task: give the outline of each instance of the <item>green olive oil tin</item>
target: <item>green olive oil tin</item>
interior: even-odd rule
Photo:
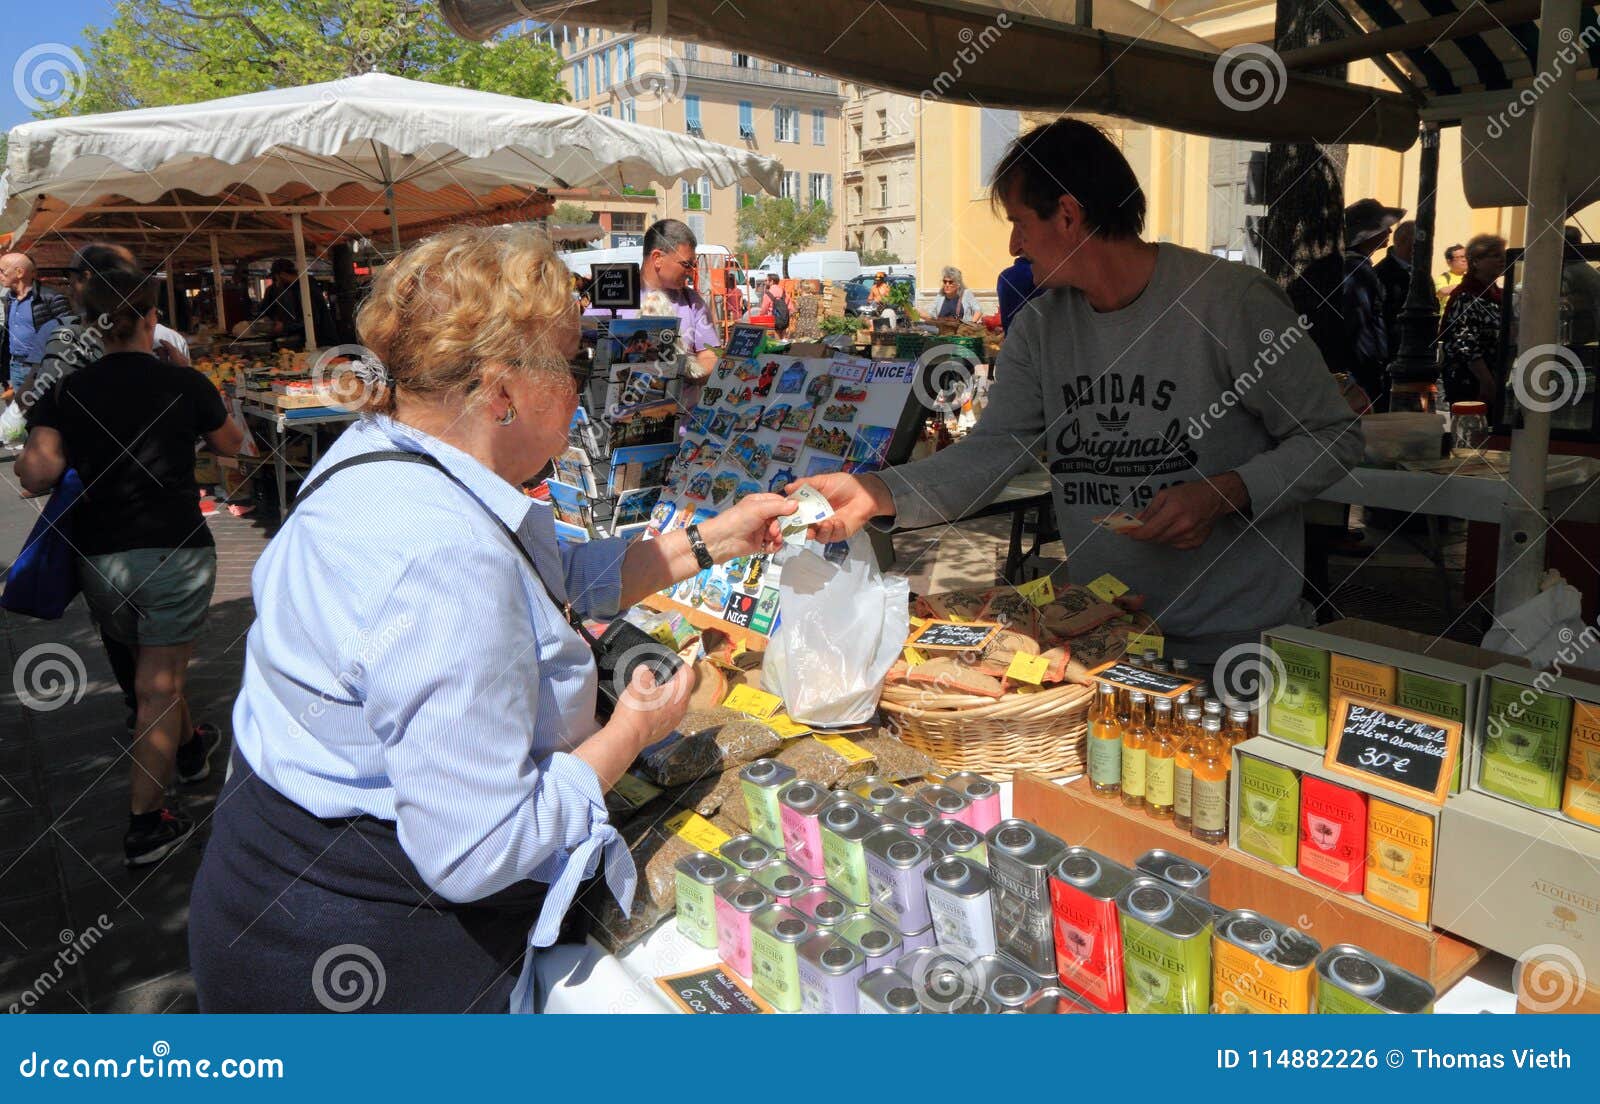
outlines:
[[[817,933],[816,929],[799,913],[785,905],[773,904],[754,914],[751,919],[751,953],[753,985],[757,994],[782,1012],[799,1012],[803,1002],[799,976],[799,947]]]
[[[1239,800],[1237,844],[1239,849],[1280,867],[1295,868],[1297,863],[1299,808],[1299,776],[1294,770],[1242,753],[1239,757]]]
[[[1270,641],[1272,650],[1282,665],[1284,677],[1273,689],[1273,695],[1267,706],[1267,730],[1276,738],[1319,750],[1325,747],[1327,739],[1329,675],[1329,652],[1320,649],[1274,638]]]
[[[1415,1014],[1432,1012],[1436,995],[1434,987],[1424,979],[1401,969],[1361,948],[1350,944],[1339,944],[1326,949],[1315,962],[1318,978],[1316,1012],[1320,1014]]]
[[[1492,678],[1487,722],[1479,763],[1478,786],[1486,791],[1535,808],[1554,810],[1560,807],[1572,720],[1572,700],[1564,695],[1544,692],[1512,682]]]
[[[1202,1014],[1210,1011],[1212,967],[1211,946],[1216,909],[1156,879],[1142,876],[1134,878],[1117,897],[1123,944],[1127,1012],[1134,1014]]]
[[[1466,685],[1460,682],[1416,673],[1400,669],[1397,678],[1396,702],[1399,706],[1442,719],[1459,723],[1466,723]],[[1462,756],[1458,754],[1449,792],[1460,793]]]
[[[778,850],[785,846],[781,823],[780,793],[797,777],[794,769],[773,759],[764,758],[753,761],[740,770],[739,777],[749,818],[751,833]]]
[[[722,860],[705,852],[697,852],[679,860],[675,868],[676,890],[676,923],[680,932],[700,946],[713,949],[717,947],[715,899],[717,887],[735,874],[732,868]]]
[[[854,804],[839,802],[827,807],[821,815],[820,832],[826,883],[853,904],[864,907],[871,903],[864,840],[882,824],[875,816]]]

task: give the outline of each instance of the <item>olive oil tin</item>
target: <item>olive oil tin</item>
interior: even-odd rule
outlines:
[[[805,916],[820,931],[835,931],[861,911],[859,907],[848,901],[835,891],[825,886],[813,886],[790,900],[790,905]]]
[[[861,951],[867,962],[869,970],[881,966],[894,965],[904,952],[902,935],[880,919],[867,913],[861,913],[853,917],[838,928],[837,933]]]
[[[782,1012],[799,1012],[802,1006],[799,972],[799,947],[817,933],[803,916],[785,905],[773,904],[751,916],[751,954],[753,985],[756,993]]]
[[[676,900],[676,923],[678,930],[695,943],[706,948],[717,948],[716,890],[721,883],[734,876],[732,868],[720,859],[705,852],[697,852],[679,860],[675,866]]]
[[[903,796],[885,804],[881,814],[886,822],[898,824],[913,835],[922,836],[933,825],[938,822],[939,816],[930,805],[913,797]]]
[[[868,970],[858,982],[858,1012],[864,1014],[921,1014],[922,1007],[910,979],[890,965]]]
[[[995,953],[997,949],[990,895],[990,880],[986,868],[968,859],[951,856],[932,862],[924,874],[928,904],[937,941],[942,946],[958,949],[976,957]]]
[[[1106,1012],[1119,1013],[1126,1010],[1121,922],[1116,898],[1135,878],[1135,872],[1096,852],[1082,847],[1069,847],[1052,873],[1050,887],[1054,920],[1057,973],[1062,985]]]
[[[1478,765],[1478,789],[1536,808],[1554,810],[1560,805],[1567,764],[1572,721],[1572,699],[1562,694],[1537,691],[1510,681],[1490,679],[1488,715]]]
[[[1239,849],[1280,867],[1295,868],[1298,859],[1299,775],[1294,770],[1242,753],[1238,757],[1240,776],[1237,845]]]
[[[987,865],[987,851],[983,834],[966,824],[954,821],[939,821],[929,827],[922,838],[938,853],[967,859],[981,865]]]
[[[779,795],[796,777],[796,772],[790,767],[773,759],[765,758],[752,761],[739,771],[739,777],[749,817],[751,833],[775,848],[781,849],[785,846],[781,826]]]
[[[906,795],[900,787],[884,777],[873,775],[862,779],[851,786],[850,791],[863,799],[871,810],[880,813],[889,802]]]
[[[821,846],[827,883],[849,901],[865,908],[871,901],[864,843],[866,837],[881,826],[879,820],[867,811],[848,803],[834,802],[824,809],[821,816]]]
[[[918,932],[901,933],[903,953],[919,949],[936,946],[937,942],[934,928],[931,924]]]
[[[801,779],[790,783],[778,797],[780,828],[783,844],[790,862],[813,878],[825,876],[819,816],[831,801],[830,793],[812,782]]]
[[[959,771],[945,777],[942,784],[966,798],[970,805],[964,821],[977,832],[985,833],[998,824],[1001,818],[1000,787],[993,781],[975,772]]]
[[[1210,901],[1210,869],[1199,862],[1160,848],[1147,851],[1137,859],[1135,865],[1136,871],[1166,881],[1192,896]]]
[[[1432,816],[1374,797],[1368,800],[1367,849],[1363,895],[1368,902],[1420,924],[1427,924],[1431,913],[1435,822]]]
[[[1587,702],[1575,701],[1568,755],[1567,773],[1562,802],[1562,811],[1567,817],[1594,827],[1600,827],[1600,708]]]
[[[1135,877],[1117,898],[1123,937],[1125,987],[1129,1014],[1173,1013],[1196,1014],[1208,1012],[1211,1004],[1211,944],[1215,912],[1208,903],[1190,898],[1169,884],[1143,875]]]
[[[1050,974],[1056,967],[1049,875],[1067,848],[1063,841],[1038,827],[1015,818],[1001,821],[987,836],[992,904],[998,949],[1039,974]]]
[[[719,856],[746,874],[752,874],[761,867],[785,857],[782,850],[774,847],[749,833],[730,838],[719,847]]]
[[[717,888],[717,898],[715,908],[717,920],[717,947],[721,960],[747,981],[751,976],[751,936],[753,915],[772,904],[771,896],[749,877],[735,876],[725,880]]]
[[[896,969],[909,978],[925,1013],[950,1013],[957,1005],[980,994],[970,968],[972,960],[965,954],[941,947],[930,947],[906,952],[896,964]]]
[[[1322,946],[1303,932],[1249,910],[1229,911],[1216,922],[1212,947],[1213,972],[1212,987],[1213,1011],[1219,1013],[1309,1014],[1312,1010],[1317,984],[1316,962]]]
[[[1047,987],[1039,991],[1029,1002],[1022,1011],[1027,1014],[1092,1014],[1101,1011],[1068,990],[1058,987]]]
[[[1436,994],[1430,983],[1354,945],[1340,944],[1328,948],[1315,961],[1318,978],[1316,1012],[1323,1014],[1412,1014],[1432,1012]]]
[[[919,800],[933,809],[940,820],[952,820],[966,823],[970,804],[962,794],[943,785],[929,784],[918,789],[914,795]]]
[[[878,829],[865,838],[864,844],[872,909],[903,933],[920,932],[932,923],[923,875],[929,867],[931,848],[899,826],[889,825]]]
[[[999,1013],[1021,1013],[1036,994],[1048,986],[1050,979],[1041,977],[1002,953],[981,957],[967,967],[978,993]]]
[[[795,898],[813,888],[809,876],[785,860],[776,860],[756,870],[752,876],[779,904],[791,905]]]
[[[1280,663],[1285,676],[1273,687],[1273,695],[1266,706],[1267,729],[1273,737],[1318,750],[1326,747],[1329,698],[1329,677],[1330,657],[1328,651],[1272,637],[1268,642]]]
[[[859,950],[838,935],[822,931],[801,945],[798,968],[803,1011],[814,1014],[855,1014],[858,1010],[858,983],[866,970],[866,960]]]

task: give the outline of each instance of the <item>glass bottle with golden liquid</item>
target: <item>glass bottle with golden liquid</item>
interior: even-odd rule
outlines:
[[[1203,706],[1204,710],[1203,719],[1217,718],[1225,733],[1226,729],[1226,720],[1225,707],[1219,699],[1207,699]]]
[[[1176,727],[1178,748],[1174,758],[1174,822],[1176,827],[1187,830],[1192,827],[1192,807],[1193,765],[1195,757],[1199,752],[1199,742],[1202,735],[1199,725],[1201,712],[1198,708],[1191,706],[1184,709],[1182,718]]]
[[[1145,804],[1146,780],[1146,758],[1150,740],[1146,716],[1146,694],[1134,690],[1130,695],[1129,718],[1123,729],[1121,792],[1123,803],[1130,807],[1143,808]]]
[[[1198,840],[1214,844],[1226,842],[1228,836],[1229,776],[1233,756],[1222,738],[1220,721],[1208,717],[1202,723],[1202,734],[1193,768],[1192,818],[1191,835]]]
[[[1122,757],[1122,728],[1118,718],[1116,687],[1108,683],[1101,683],[1088,719],[1088,754],[1090,784],[1093,792],[1104,795],[1115,795],[1121,791]]]
[[[1228,722],[1223,731],[1223,735],[1229,749],[1238,745],[1251,737],[1250,716],[1248,710],[1231,710],[1228,716]]]
[[[1175,757],[1178,745],[1178,734],[1173,724],[1171,699],[1157,698],[1154,702],[1154,719],[1151,725],[1151,735],[1146,758],[1146,812],[1158,819],[1169,819],[1174,816],[1175,794]]]

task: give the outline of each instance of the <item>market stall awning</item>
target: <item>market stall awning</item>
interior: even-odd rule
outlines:
[[[706,177],[716,186],[779,191],[782,167],[776,159],[677,133],[591,114],[571,107],[374,74],[323,84],[264,92],[203,103],[26,123],[10,131],[0,230],[15,232],[19,241],[38,242],[46,235],[93,229],[79,216],[163,220],[151,232],[179,231],[174,247],[192,230],[203,239],[217,224],[188,200],[209,195],[246,229],[271,229],[294,217],[286,208],[323,208],[301,212],[310,235],[383,237],[383,227],[416,231],[470,217],[492,217],[528,203],[533,189],[634,188]]]
[[[912,96],[970,103],[988,108],[1106,114],[1197,134],[1261,141],[1285,140],[1367,144],[1404,150],[1416,140],[1418,119],[1413,101],[1395,92],[1280,71],[1266,77],[1266,96],[1247,81],[1227,84],[1233,71],[1219,73],[1219,54],[1202,40],[1128,0],[818,0],[797,5],[763,4],[757,12],[720,0],[439,0],[446,19],[461,34],[484,40],[511,23],[528,19],[661,35],[766,56],[828,75]]]

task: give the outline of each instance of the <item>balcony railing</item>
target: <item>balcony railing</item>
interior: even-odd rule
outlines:
[[[836,97],[840,96],[838,81],[830,78],[776,72],[769,68],[758,69],[722,63],[682,59],[674,59],[673,64],[680,66],[685,77],[738,83]]]

